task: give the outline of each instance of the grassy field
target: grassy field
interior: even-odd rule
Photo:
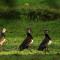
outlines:
[[[0,55],[0,59],[3,60],[10,60],[8,59],[12,60],[14,59],[15,60],[21,60],[19,59],[24,60],[59,60],[60,59],[59,55],[60,57],[60,21],[58,20],[43,21],[42,20],[38,21],[30,21],[26,19],[23,18],[22,20],[8,20],[0,19],[0,28],[2,25],[7,28],[6,37],[7,41],[4,45],[4,46],[0,48],[0,52],[1,50]],[[34,38],[34,43],[33,44],[29,50],[19,51],[18,52],[18,47],[22,42],[24,40],[25,36],[26,32],[25,34],[26,30],[27,27],[31,27],[32,29],[32,34]],[[43,40],[44,36],[43,30],[45,29],[48,29],[49,31],[49,33],[51,37],[53,42],[51,46],[49,46],[49,49],[50,51],[46,53],[46,56],[44,52],[40,51],[37,50],[38,47],[41,41]]]
[[[60,60],[60,19],[52,20],[42,21],[44,20],[38,20],[38,21],[36,20],[32,21],[34,20],[29,20],[29,19],[21,15],[21,19],[14,19],[16,20],[12,19],[1,19],[0,17],[0,27],[4,26],[7,30],[6,35],[6,43],[1,47],[0,45],[0,60]],[[2,3],[2,0],[0,2],[0,12],[6,12],[8,15],[8,11],[16,9],[16,10],[21,12],[22,13],[26,13],[30,10],[29,9],[36,11],[34,10],[39,11],[37,10],[42,9],[44,12],[45,8],[47,11],[57,12],[55,13],[60,13],[60,8],[58,9],[57,9],[53,7],[53,8],[47,4],[46,0],[16,0],[17,5],[13,7],[12,8],[7,5],[4,5],[3,1]],[[32,33],[34,42],[30,48],[30,49],[27,50],[26,48],[24,51],[19,51],[18,48],[21,43],[22,43],[26,36],[26,29],[27,27],[31,27],[32,29]],[[49,52],[46,52],[46,55],[44,51],[38,51],[37,49],[39,45],[44,38],[44,34],[43,31],[44,29],[48,29],[49,31],[49,35],[50,35],[53,42],[49,47]],[[57,0],[56,3],[56,5],[57,3],[59,7],[60,5],[60,0]],[[53,4],[52,2],[54,0],[52,0],[51,0],[50,4],[54,5]]]

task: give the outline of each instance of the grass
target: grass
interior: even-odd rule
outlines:
[[[41,20],[37,21],[30,21],[24,17],[21,18],[23,19],[21,19],[17,20],[19,19],[13,20],[15,19],[9,20],[11,19],[5,20],[7,19],[0,19],[0,27],[4,26],[4,28],[5,26],[7,30],[6,34],[6,38],[7,40],[5,44],[1,47],[0,48],[0,60],[21,60],[19,59],[24,60],[60,60],[60,19],[56,20],[52,20],[44,21]],[[20,11],[21,8],[23,13],[24,12],[26,11],[23,9],[29,9],[30,8],[34,10],[35,8],[39,9],[37,8],[46,9],[50,10],[50,8],[47,4],[46,6],[46,2],[43,2],[46,0],[37,0],[39,1],[35,0],[31,1],[33,0],[15,0],[17,1],[17,5],[18,6],[14,7]],[[34,39],[34,43],[32,44],[31,48],[27,50],[26,48],[24,51],[18,51],[19,44],[20,45],[23,41],[25,37],[26,31],[27,26],[28,27],[31,27],[32,29],[32,34]],[[44,36],[43,30],[45,29],[48,29],[49,30],[49,34],[51,37],[53,42],[51,46],[49,46],[49,49],[50,51],[46,53],[46,54],[45,56],[45,52],[39,51],[37,49],[42,40],[43,40]],[[1,12],[6,11],[9,9],[10,10],[8,7],[9,6],[6,6],[1,3],[0,6],[0,11],[3,11]],[[25,6],[26,3],[30,4],[28,5],[30,6]],[[56,10],[52,10],[55,8],[51,8],[51,10],[55,11]],[[57,10],[58,12],[58,9]]]
[[[36,3],[36,0],[31,1],[33,0],[21,0],[23,1],[17,0],[17,3],[24,4],[25,3],[29,3],[35,5],[36,4],[40,4],[42,0],[38,0]]]
[[[38,60],[36,59],[41,60],[59,60],[60,59],[59,55],[60,56],[59,52],[60,54],[60,42],[59,44],[60,40],[60,21],[58,20],[56,20],[52,21],[54,20],[46,21],[41,21],[43,20],[37,21],[30,21],[26,19],[22,18],[21,20],[8,20],[0,19],[0,28],[2,25],[7,28],[6,37],[7,41],[4,45],[4,46],[0,48],[0,51],[2,48],[2,51],[0,53],[0,59],[3,60],[7,60],[5,59],[10,60],[8,59],[13,60],[13,59],[16,60],[20,60],[18,59],[25,60]],[[31,27],[32,29],[32,34],[34,38],[34,42],[32,46],[31,45],[31,49],[26,50],[22,51],[18,51],[18,48],[20,44],[21,44],[25,37],[26,28],[28,27]],[[41,51],[38,51],[37,49],[39,45],[43,39],[44,35],[43,31],[44,29],[48,29],[49,31],[49,33],[51,37],[53,42],[51,46],[49,46],[49,50],[51,51],[47,52],[46,56],[45,53]]]
[[[48,54],[44,55],[46,54],[41,54],[37,53],[31,54],[31,52],[29,53],[30,52],[25,50],[25,54],[21,54],[23,53],[21,52],[14,51],[16,52],[12,51],[8,52],[4,52],[1,54],[0,52],[0,59],[3,60],[7,60],[5,59],[10,60],[8,59],[13,60],[13,59],[16,60],[21,60],[19,59],[24,60],[28,60],[26,59],[31,60],[38,60],[36,59],[41,60],[59,60],[60,59],[60,55],[56,54]],[[27,51],[29,54],[26,54]],[[19,53],[20,53],[20,54],[19,55]],[[2,56],[2,54],[3,54],[3,55]]]

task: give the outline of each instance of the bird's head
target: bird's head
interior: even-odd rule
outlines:
[[[27,28],[27,33],[31,33],[31,31],[32,33],[31,28]]]

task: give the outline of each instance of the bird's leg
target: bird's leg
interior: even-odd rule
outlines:
[[[47,48],[44,49],[45,54],[46,56]]]
[[[48,51],[49,53],[48,47],[46,47],[45,50],[45,55]]]
[[[3,48],[0,44],[0,52],[1,50],[2,52]]]
[[[30,45],[28,49],[31,53],[32,52],[31,47]]]
[[[47,49],[47,52],[49,52],[48,45],[46,49]]]

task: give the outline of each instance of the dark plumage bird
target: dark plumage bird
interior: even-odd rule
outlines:
[[[44,33],[45,36],[38,49],[39,50],[43,51],[43,50],[47,51],[48,49],[48,44],[49,46],[52,42],[50,36],[48,34],[48,30],[45,30]]]
[[[33,42],[32,38],[33,40],[33,38],[31,34],[31,28],[27,28],[27,33],[26,34],[27,36],[20,46],[19,45],[19,50],[21,50],[28,49],[31,45]]]
[[[2,28],[0,32],[0,46],[2,46],[6,41],[5,36],[6,28]]]

